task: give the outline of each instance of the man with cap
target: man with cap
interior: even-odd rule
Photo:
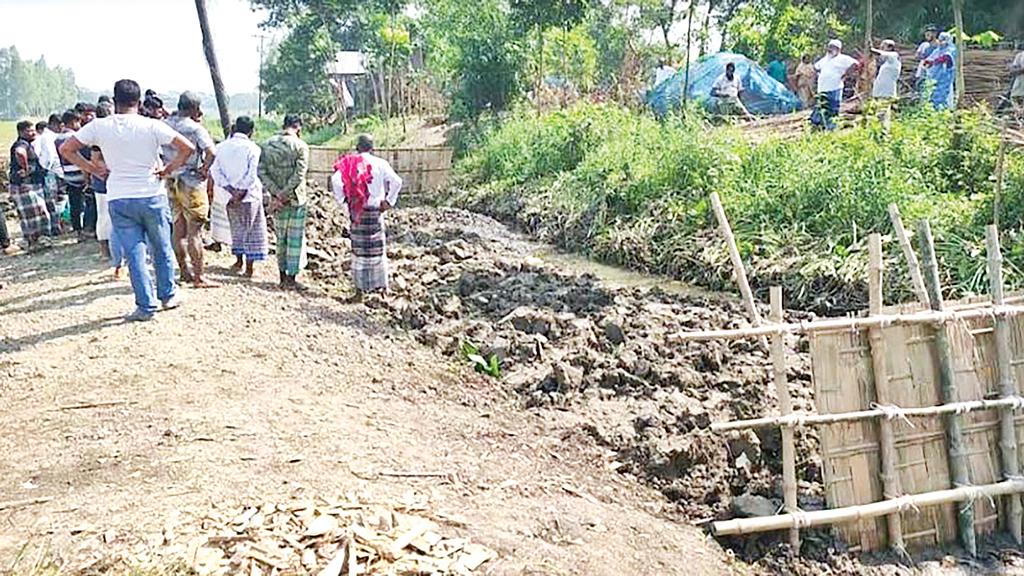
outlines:
[[[305,254],[305,227],[307,212],[307,194],[306,177],[309,159],[309,147],[301,138],[302,120],[298,115],[288,114],[284,120],[282,132],[272,137],[263,145],[258,173],[264,189],[269,198],[268,213],[274,217],[277,240],[276,249],[281,288],[287,290],[302,290],[296,279],[303,266]]]
[[[853,58],[842,53],[842,42],[837,39],[829,40],[827,48],[827,54],[816,62],[814,66],[818,73],[816,106],[811,116],[812,125],[829,130],[835,130],[834,118],[839,114],[845,78],[849,71],[857,66],[857,61]]]
[[[206,128],[201,124],[202,114],[200,99],[190,91],[180,94],[177,111],[164,120],[168,126],[186,138],[194,147],[194,151],[185,165],[171,174],[166,181],[172,214],[173,228],[172,244],[178,264],[181,282],[191,282],[198,289],[218,286],[204,277],[202,230],[209,220],[210,202],[207,187],[209,169],[215,158],[215,143]],[[172,146],[163,146],[163,162],[168,163],[175,157],[176,151]],[[192,266],[191,272],[187,264],[190,258]]]

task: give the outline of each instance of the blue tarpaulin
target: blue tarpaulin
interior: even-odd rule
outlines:
[[[717,79],[725,70],[727,64],[731,62],[736,64],[736,74],[741,78],[744,90],[741,94],[741,100],[749,111],[756,115],[771,115],[789,113],[803,108],[800,99],[784,85],[772,78],[759,65],[740,54],[724,52],[713,55],[709,55],[690,65],[688,98],[713,110],[717,100],[711,96],[711,89]],[[671,110],[680,107],[687,72],[683,69],[648,92],[648,103],[660,117]]]

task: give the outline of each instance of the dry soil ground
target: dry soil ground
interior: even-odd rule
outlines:
[[[274,501],[298,490],[331,497],[354,490],[373,500],[396,500],[411,492],[427,497],[431,511],[465,517],[465,525],[445,527],[497,550],[499,558],[481,569],[488,574],[722,574],[742,570],[699,531],[662,513],[662,496],[607,468],[608,457],[565,413],[554,409],[525,412],[489,382],[363,314],[365,308],[342,304],[323,295],[283,293],[274,288],[270,267],[262,268],[253,282],[230,277],[225,256],[215,258],[214,276],[226,284],[220,290],[185,290],[187,305],[146,324],[123,324],[119,318],[132,307],[128,282],[114,282],[90,245],[65,244],[41,254],[0,257],[0,405],[0,572],[27,573],[37,552],[70,569],[98,552],[113,555],[140,541],[156,542],[169,521],[186,530],[211,508],[247,500]],[[450,473],[448,478],[399,478],[384,473]],[[2,503],[36,498],[45,502],[5,510]],[[75,409],[71,405],[92,402],[124,402],[120,404]]]

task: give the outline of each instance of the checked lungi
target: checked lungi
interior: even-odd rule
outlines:
[[[275,217],[275,226],[277,237],[276,250],[279,270],[287,275],[294,276],[298,275],[304,265],[305,247],[305,225],[307,214],[307,207],[303,205],[298,207],[290,206],[282,208],[278,211]]]
[[[244,256],[250,261],[262,261],[266,259],[268,254],[268,242],[266,218],[262,202],[239,202],[239,203],[227,206],[227,215],[230,222],[232,245],[232,254],[236,256]]]
[[[51,223],[50,214],[47,208],[43,184],[23,183],[25,184],[11,184],[10,189],[10,194],[12,201],[16,206],[23,237],[29,244],[33,244],[44,234],[49,233]]]
[[[389,281],[388,261],[386,250],[386,234],[383,222],[383,215],[379,208],[365,207],[360,216],[358,222],[353,221],[350,234],[353,254],[352,271],[353,281],[357,290],[363,292],[388,289]]]
[[[213,241],[221,244],[228,245],[232,243],[232,237],[231,226],[226,206],[231,199],[231,195],[227,191],[216,185],[213,200],[211,205],[210,230]]]

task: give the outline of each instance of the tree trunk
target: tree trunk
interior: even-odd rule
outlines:
[[[966,32],[963,25],[963,0],[953,0],[954,21],[958,36],[954,39],[957,49],[955,85],[955,104],[959,103],[963,97],[965,89],[964,66],[966,47],[966,43],[962,39]]]
[[[698,59],[707,53],[710,37],[710,23],[713,11],[717,0],[709,0],[703,26],[702,31],[698,54]]]
[[[542,108],[543,71],[544,67],[544,33],[542,25],[537,24],[538,42],[538,68],[536,84],[535,104],[538,116],[541,114]]]
[[[195,0],[196,7],[202,34],[203,48],[210,71],[224,135],[227,138],[230,134],[231,119],[228,109],[228,102],[223,83],[218,66],[209,23],[205,0]]]
[[[870,51],[873,46],[873,21],[874,17],[873,0],[866,0],[865,40],[865,56],[869,55]]]

